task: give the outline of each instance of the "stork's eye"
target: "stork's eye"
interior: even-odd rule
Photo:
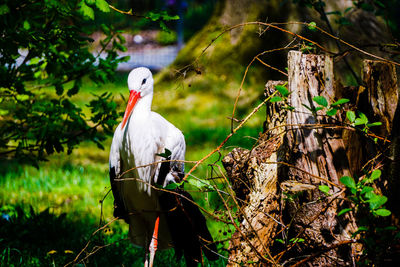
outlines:
[[[143,79],[142,84],[142,85],[146,83],[146,79]]]

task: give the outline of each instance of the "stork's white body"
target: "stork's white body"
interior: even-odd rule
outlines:
[[[158,249],[165,249],[173,246],[164,214],[160,213],[159,196],[160,192],[154,188],[158,178],[161,164],[157,163],[165,159],[156,154],[164,153],[167,148],[171,153],[171,166],[183,173],[183,162],[176,162],[172,160],[184,160],[185,154],[185,141],[182,132],[157,113],[151,111],[151,106],[153,95],[153,81],[150,71],[144,68],[140,68],[131,72],[128,79],[128,84],[130,91],[138,92],[140,100],[134,101],[132,111],[127,111],[132,98],[130,98],[124,120],[116,129],[112,142],[109,161],[110,169],[114,168],[117,175],[116,189],[122,200],[128,215],[129,231],[130,239],[133,244],[147,248],[151,244],[156,217],[159,217]],[[163,184],[170,182],[173,177],[169,172]]]

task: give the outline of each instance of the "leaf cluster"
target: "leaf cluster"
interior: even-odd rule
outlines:
[[[316,115],[318,111],[322,110],[325,111],[325,115],[331,117],[336,115],[338,111],[342,108],[344,104],[349,102],[349,99],[343,98],[340,99],[329,105],[327,100],[325,97],[321,96],[315,96],[314,98],[313,96],[313,101],[319,106],[315,107],[310,107],[304,104],[302,105],[305,107],[309,110],[315,115]]]
[[[291,110],[291,111],[295,109],[294,107],[289,105],[288,102],[288,96],[292,93],[286,88],[287,83],[286,83],[282,85],[276,85],[275,87],[276,91],[280,94],[274,96],[270,98],[269,102],[272,103],[281,102],[281,101],[285,104],[281,107],[284,109]]]
[[[382,217],[387,217],[391,215],[391,212],[384,206],[389,199],[385,196],[375,192],[374,184],[381,176],[381,171],[377,169],[367,174],[356,182],[351,176],[343,176],[339,181],[348,188],[347,199],[353,204],[350,208],[345,208],[338,212],[338,216],[341,216],[351,211],[355,212],[359,218],[358,223],[359,226],[356,232],[353,233],[353,238],[357,236],[360,242],[364,244],[363,255],[362,260],[358,261],[368,264],[380,262],[387,253],[387,245],[397,241],[400,237],[400,233],[397,227],[391,225],[387,226],[389,221],[380,219]]]
[[[381,170],[375,170],[372,172],[363,179],[361,179],[356,183],[352,177],[348,176],[344,176],[340,179],[341,183],[345,185],[349,190],[351,194],[347,197],[356,205],[355,207],[357,208],[361,206],[363,208],[367,208],[369,212],[376,216],[388,216],[392,213],[390,211],[382,207],[387,201],[387,197],[382,195],[378,195],[374,193],[374,188],[370,185],[373,185],[375,180],[379,179],[381,175]],[[339,212],[338,215],[339,216],[353,209],[344,209]]]
[[[83,77],[88,77],[96,83],[101,84],[112,80],[118,63],[127,59],[118,57],[117,51],[125,51],[123,36],[111,27],[103,24],[101,28],[106,37],[101,42],[101,50],[97,55],[91,52],[90,45],[93,41],[89,36],[95,29],[82,26],[87,19],[94,19],[94,6],[101,12],[109,12],[107,1],[101,0],[48,0],[44,1],[6,0],[0,6],[0,56],[0,158],[13,158],[36,165],[39,160],[45,160],[47,155],[66,150],[70,153],[80,142],[87,140],[95,142],[101,147],[100,143],[116,123],[116,105],[109,94],[103,94],[88,104],[92,113],[89,119],[70,98],[79,93]]]

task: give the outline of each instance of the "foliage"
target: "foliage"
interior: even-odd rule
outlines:
[[[314,113],[315,115],[317,111],[321,110],[325,111],[326,115],[331,117],[336,115],[339,109],[343,107],[342,105],[350,101],[348,100],[350,99],[342,98],[329,105],[327,100],[325,97],[321,96],[316,96],[312,98],[314,102],[320,106],[313,108],[311,108],[304,104],[302,105],[305,107],[309,110]]]
[[[356,238],[364,245],[363,255],[359,263],[368,265],[373,264],[384,263],[384,256],[388,253],[387,249],[398,239],[399,231],[397,227],[390,225],[390,221],[378,218],[391,215],[390,211],[384,207],[388,199],[385,195],[375,194],[376,190],[375,181],[381,177],[381,171],[376,169],[356,181],[351,177],[345,176],[340,179],[341,183],[345,185],[348,190],[346,197],[352,204],[347,208],[342,209],[338,212],[338,216],[342,216],[348,212],[354,211],[358,219],[358,230],[351,237]]]
[[[377,0],[358,0],[352,1],[352,5],[347,8],[342,12],[338,10],[327,12],[326,13],[324,9],[326,5],[326,1],[318,0],[293,0],[293,2],[306,7],[315,9],[320,15],[322,20],[330,24],[328,16],[332,15],[335,16],[335,23],[341,27],[351,25],[350,21],[347,17],[350,11],[358,9],[373,13],[375,16],[379,16],[383,18],[395,37],[398,39],[399,38],[400,30],[398,23],[399,22],[398,13],[397,15],[400,5],[399,1],[393,0],[389,0],[385,1]]]
[[[91,241],[88,246],[86,252],[89,252],[98,247],[103,247],[102,251],[92,254],[89,258],[84,261],[85,265],[96,266],[109,266],[111,262],[116,266],[125,265],[131,263],[136,263],[132,266],[143,266],[144,251],[139,248],[134,248],[126,238],[127,233],[119,227],[107,227],[92,237],[92,233],[98,228],[93,221],[86,221],[72,220],[64,213],[58,215],[52,212],[48,209],[38,212],[31,207],[27,210],[22,206],[7,205],[0,208],[0,266],[44,266],[64,266],[75,258],[89,240]],[[172,251],[163,251],[157,253],[155,265],[159,266],[169,266],[176,263]],[[183,266],[183,262],[179,262],[177,266]]]
[[[165,31],[159,31],[156,37],[157,44],[158,43],[162,45],[170,45],[176,43],[177,39],[177,35],[176,32],[172,31],[167,32]]]
[[[92,40],[88,36],[96,29],[88,27],[79,27],[85,20],[94,18],[94,7],[103,12],[109,12],[107,3],[103,0],[89,1],[80,0],[70,1],[59,0],[35,1],[7,1],[1,6],[0,25],[1,30],[0,59],[0,92],[1,96],[0,158],[13,157],[36,165],[38,160],[45,160],[48,155],[66,150],[70,153],[81,141],[90,140],[100,145],[106,134],[110,134],[117,116],[116,106],[109,93],[98,96],[88,104],[92,113],[88,119],[82,112],[82,108],[77,107],[70,98],[78,93],[82,84],[82,79],[85,75],[98,84],[113,80],[114,71],[118,63],[127,58],[118,58],[117,51],[125,51],[123,37],[111,27],[103,25],[102,29],[106,37],[101,41],[103,54],[93,55],[89,50]],[[53,92],[50,92],[44,88],[53,88]]]
[[[366,115],[363,113],[359,111],[356,111],[356,113],[353,111],[347,111],[346,114],[347,119],[350,121],[353,127],[357,127],[361,129],[364,133],[367,133],[368,132],[370,127],[379,126],[383,124],[380,122],[376,122],[370,123]]]
[[[363,179],[361,179],[356,183],[353,178],[348,176],[344,176],[340,179],[341,183],[347,187],[351,193],[348,198],[355,204],[355,208],[361,208],[366,209],[375,216],[390,216],[391,212],[382,207],[387,201],[387,197],[380,195],[375,194],[372,186],[375,180],[380,178],[381,174],[381,170],[375,170],[369,175],[368,175]],[[346,212],[340,211],[338,215],[341,215],[351,210],[346,209]]]
[[[279,102],[283,101],[284,105],[283,104],[282,108],[285,109],[293,111],[294,109],[294,107],[289,105],[288,102],[288,96],[292,93],[288,91],[287,86],[286,88],[287,83],[286,83],[282,85],[276,85],[275,88],[279,94],[272,97],[271,98],[269,101],[271,103]]]

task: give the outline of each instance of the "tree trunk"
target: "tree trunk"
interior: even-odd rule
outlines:
[[[338,179],[344,176],[351,176],[360,172],[362,166],[372,164],[370,160],[381,152],[388,151],[388,142],[384,140],[377,145],[371,136],[390,136],[397,117],[395,116],[398,100],[398,93],[395,69],[392,65],[384,62],[365,61],[363,78],[366,88],[344,88],[335,82],[333,75],[333,62],[330,56],[303,54],[297,51],[290,51],[288,57],[288,89],[290,94],[284,101],[267,104],[266,132],[259,138],[257,147],[251,151],[236,149],[226,156],[223,162],[234,189],[243,201],[239,213],[241,222],[239,231],[234,234],[230,246],[230,260],[232,266],[238,263],[262,265],[289,264],[299,265],[306,262],[311,266],[322,266],[353,265],[360,254],[362,247],[353,239],[352,235],[357,229],[356,216],[352,211],[338,217],[339,210],[350,206],[348,202],[344,202],[345,189]],[[319,110],[320,105],[314,99],[318,96],[322,96],[331,104],[344,96],[351,99],[344,109],[367,108],[370,121],[382,121],[383,125],[368,135],[361,134],[347,124],[345,112],[338,112],[330,117],[326,113],[330,107]],[[284,83],[269,81],[266,87],[266,96],[271,95],[275,90],[275,85]],[[397,180],[386,178],[379,189],[387,188],[388,183],[395,188],[399,186]],[[399,148],[392,144],[390,152],[393,158],[398,154]],[[329,186],[329,194],[322,193],[319,186]],[[385,161],[386,167],[395,164],[395,160]]]

